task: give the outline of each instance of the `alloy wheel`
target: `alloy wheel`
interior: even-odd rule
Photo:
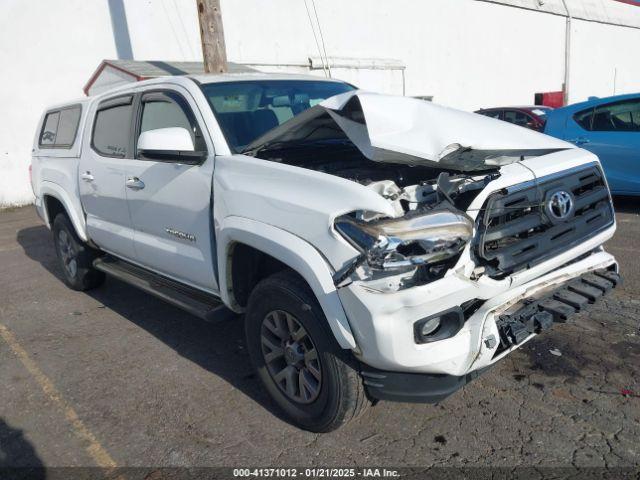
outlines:
[[[263,320],[261,328],[261,338],[262,352],[269,374],[280,390],[290,399],[298,403],[305,404],[312,403],[319,396],[322,380],[322,370],[317,350],[313,341],[305,329],[293,315],[282,310],[276,310],[268,313]]]
[[[77,253],[68,234],[65,230],[60,230],[58,234],[58,246],[61,259],[62,259],[63,265],[66,271],[71,278],[75,278],[77,271]]]

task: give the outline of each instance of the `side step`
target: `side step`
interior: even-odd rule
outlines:
[[[227,317],[230,312],[217,297],[189,286],[183,284],[119,259],[107,255],[93,261],[94,268],[103,272],[159,298],[195,316],[207,321],[217,321]]]

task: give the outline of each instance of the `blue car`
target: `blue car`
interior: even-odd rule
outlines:
[[[604,98],[591,98],[585,102],[575,104],[548,112],[544,133],[568,141],[597,155],[602,163],[612,193],[622,195],[640,195],[640,94],[629,94]]]

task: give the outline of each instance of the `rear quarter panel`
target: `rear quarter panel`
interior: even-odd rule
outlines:
[[[564,140],[566,137],[565,132],[566,126],[566,122],[567,114],[563,111],[557,110],[548,113],[546,123],[544,127],[543,133]]]

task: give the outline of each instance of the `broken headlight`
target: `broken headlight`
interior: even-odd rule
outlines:
[[[419,266],[440,263],[458,255],[467,243],[471,240],[473,232],[473,222],[467,215],[448,206],[442,206],[429,210],[413,211],[400,218],[376,220],[367,222],[359,219],[357,215],[344,215],[335,220],[335,229],[361,252],[361,264],[365,261],[372,269],[396,273],[413,269]]]

